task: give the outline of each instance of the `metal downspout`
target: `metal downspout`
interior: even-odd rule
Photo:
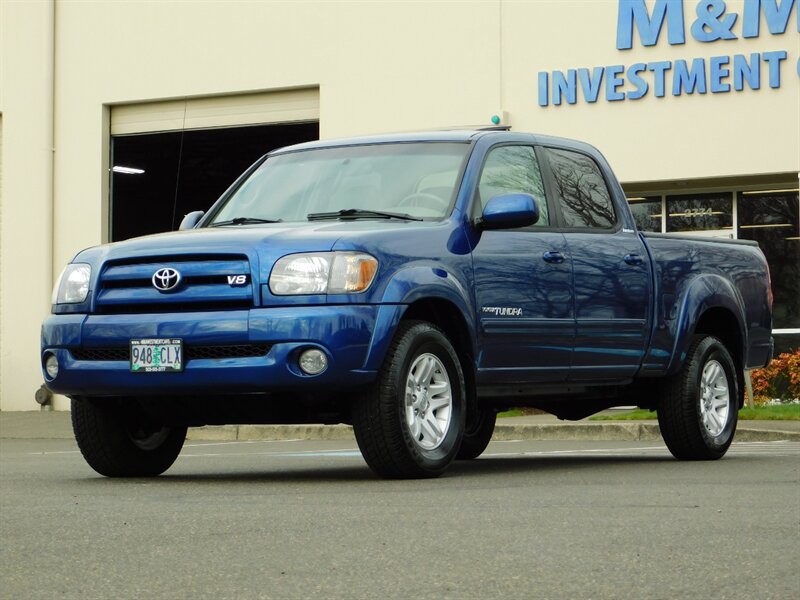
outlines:
[[[45,95],[48,99],[44,121],[46,125],[46,132],[44,142],[49,153],[49,160],[45,160],[45,172],[46,189],[45,196],[47,204],[44,211],[43,240],[45,247],[44,255],[46,263],[44,267],[44,275],[47,279],[45,289],[49,290],[53,287],[55,275],[54,268],[54,239],[55,231],[54,224],[55,202],[55,113],[56,88],[55,77],[56,45],[55,41],[56,29],[56,0],[49,0],[49,9],[46,16],[46,27],[44,43],[48,46],[45,53],[46,61],[45,65],[47,76],[47,87]],[[46,402],[41,405],[41,410],[53,410],[52,398],[47,394]],[[48,293],[44,301],[43,313],[47,315],[50,311],[50,298]],[[41,394],[44,388],[39,388],[35,394]]]

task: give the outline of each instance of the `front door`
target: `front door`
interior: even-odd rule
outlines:
[[[540,219],[536,225],[526,228],[482,232],[473,251],[476,302],[481,350],[478,359],[479,383],[508,383],[553,382],[565,380],[569,369],[574,339],[574,320],[572,290],[572,267],[563,233],[552,230],[541,174],[533,146],[505,145],[491,149],[484,164],[478,188],[477,208],[481,210],[492,197],[505,193],[523,192],[534,196],[540,209]]]

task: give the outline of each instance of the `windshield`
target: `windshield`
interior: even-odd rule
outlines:
[[[421,143],[382,144],[318,149],[284,154],[270,157],[242,183],[207,225],[247,224],[260,221],[281,222],[307,221],[310,214],[319,219],[321,213],[332,218],[381,218],[378,213],[429,219],[443,218],[449,211],[462,165],[470,147],[467,143]]]

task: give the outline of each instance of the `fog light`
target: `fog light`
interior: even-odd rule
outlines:
[[[316,375],[321,373],[326,370],[328,363],[327,356],[320,349],[307,349],[300,355],[299,366],[303,372],[310,375]]]
[[[46,359],[45,365],[45,369],[47,374],[50,379],[54,379],[57,377],[59,370],[59,366],[58,361],[55,355],[49,354]]]

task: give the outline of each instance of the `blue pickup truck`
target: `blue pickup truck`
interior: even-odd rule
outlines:
[[[454,460],[479,457],[491,439],[498,409],[523,406],[540,408],[564,419],[579,419],[612,406],[635,405],[656,410],[663,437],[675,458],[694,460],[721,458],[732,442],[743,397],[743,370],[768,365],[772,354],[770,280],[766,262],[756,243],[689,238],[638,233],[621,187],[603,156],[592,146],[572,140],[512,132],[481,130],[398,135],[307,143],[270,152],[243,174],[208,212],[187,214],[179,230],[86,249],[77,254],[54,287],[52,313],[42,327],[41,362],[47,387],[71,398],[73,426],[78,445],[89,465],[105,476],[155,476],[169,468],[179,454],[189,426],[236,423],[351,423],[366,463],[379,476],[394,478],[438,477]]]

